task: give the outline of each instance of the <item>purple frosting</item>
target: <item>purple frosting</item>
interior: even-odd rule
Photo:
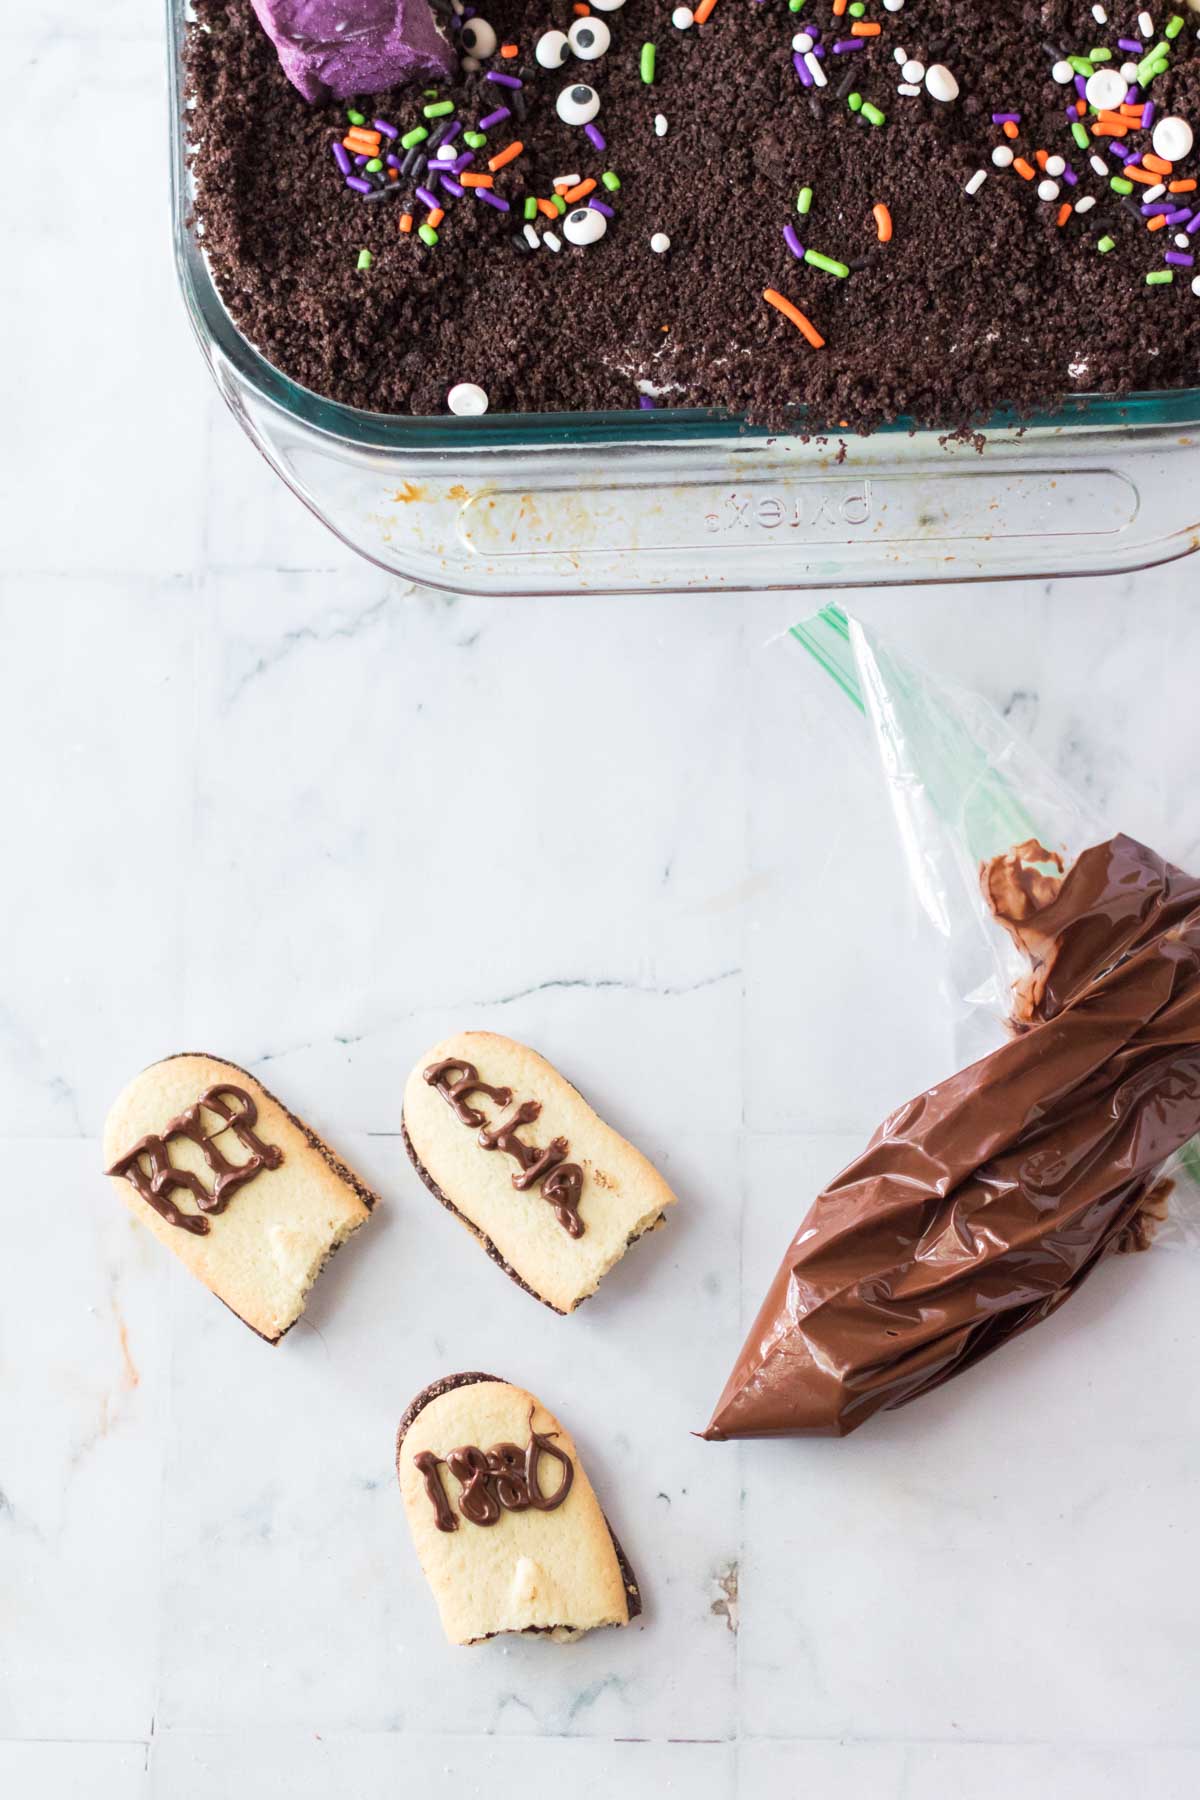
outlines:
[[[285,74],[306,100],[314,103],[377,93],[417,76],[449,75],[453,60],[449,45],[436,25],[427,0],[252,0],[255,12],[274,45]]]

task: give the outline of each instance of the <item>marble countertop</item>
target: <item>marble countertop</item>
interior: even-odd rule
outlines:
[[[694,1438],[802,1210],[890,1106],[954,1066],[942,949],[917,911],[870,752],[779,632],[814,603],[800,595],[487,602],[411,591],[352,558],[287,495],[225,413],[189,338],[168,259],[164,168],[127,150],[163,139],[160,32],[131,0],[94,19],[74,0],[53,0],[34,29],[9,21],[11,166],[48,117],[70,112],[89,162],[68,205],[25,185],[5,202],[22,253],[7,273],[13,397],[3,536],[0,746],[7,772],[0,1115],[7,1180],[0,1218],[0,1790],[18,1800],[319,1800],[569,1786],[578,1796],[741,1795],[1182,1800],[1199,1792],[1200,1393],[1194,1376],[1197,1252],[1163,1248],[1106,1266],[1057,1318],[949,1388],[841,1443],[706,1446]],[[998,705],[1103,816],[1185,862],[1200,860],[1197,564],[1126,581],[856,594],[847,604]],[[413,1391],[444,1371],[484,1366],[531,1386],[568,1421],[646,1590],[645,1621],[562,1650],[528,1642],[449,1650],[413,1559],[391,1471],[394,1424]],[[116,1207],[99,1173],[98,1133],[113,1093],[149,1059],[198,1046],[246,1063],[364,1170],[385,1205],[321,1283],[302,1325],[275,1351],[255,1340]],[[403,1073],[428,1041],[459,1026],[493,1027],[538,1044],[663,1168],[682,1200],[666,1232],[636,1249],[577,1318],[557,1320],[501,1278],[414,1179],[397,1136]]]

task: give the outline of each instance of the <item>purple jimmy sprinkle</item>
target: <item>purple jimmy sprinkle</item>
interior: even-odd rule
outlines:
[[[367,194],[373,191],[372,185],[367,179],[351,175],[346,178],[346,186],[361,194]]]
[[[398,129],[386,120],[378,118],[373,121],[374,129],[390,139],[398,137]]]
[[[466,151],[451,162],[448,166],[451,172],[456,176],[461,174],[463,170],[468,168],[475,162],[474,152]]]
[[[1152,123],[1156,110],[1154,101],[1147,101],[1143,109],[1143,113],[1142,124],[1144,129],[1148,129]]]
[[[585,134],[594,148],[602,153],[607,147],[606,140],[601,132],[594,124],[589,122],[584,127]]]
[[[1174,225],[1189,218],[1191,209],[1187,207],[1166,213],[1166,221],[1168,225]]]
[[[363,167],[369,159],[366,155],[360,154],[355,154],[353,158],[355,167]]]
[[[485,76],[485,80],[494,84],[510,89],[520,90],[524,84],[519,78],[497,70],[489,70]]]
[[[478,129],[485,131],[511,117],[510,108],[502,106],[480,119]]]
[[[430,210],[436,209],[440,204],[437,198],[428,187],[418,185],[415,189],[415,198]]]
[[[797,260],[803,260],[805,253],[804,246],[800,241],[793,225],[789,223],[783,227],[783,237],[790,251]]]
[[[656,409],[654,400],[651,396],[642,394],[639,398],[639,410],[652,410]]]
[[[1200,211],[1196,211],[1182,228],[1190,236],[1200,228]]]
[[[802,56],[794,51],[792,60],[795,72],[803,85],[810,88],[814,85],[813,78]]]
[[[486,188],[477,188],[473,190],[477,199],[482,201],[497,210],[507,213],[510,209],[509,202]]]
[[[441,184],[447,193],[456,198],[461,198],[467,190],[449,174],[443,173],[441,177]]]
[[[1021,122],[1022,115],[1017,112],[1003,112],[991,114],[993,124],[1003,125],[1010,122],[1016,124]]]
[[[1148,217],[1167,214],[1175,210],[1173,202],[1158,201],[1151,203],[1143,203],[1140,209],[1143,216]]]
[[[593,196],[589,198],[588,204],[590,208],[602,214],[605,218],[610,219],[614,218],[615,214],[613,210],[606,202],[599,200]]]
[[[1118,47],[1132,54],[1136,53],[1140,59],[1146,46],[1140,41],[1127,38],[1118,38],[1117,43]]]
[[[868,40],[863,38],[841,39],[832,45],[834,54],[840,54],[864,50],[867,46]]]
[[[341,141],[334,141],[331,146],[332,153],[337,166],[343,175],[349,175],[352,167],[351,158]]]
[[[1078,184],[1078,175],[1070,166],[1066,166],[1062,173],[1062,179],[1069,185],[1074,186]]]
[[[1166,263],[1183,267],[1190,267],[1194,266],[1195,259],[1193,255],[1188,253],[1173,250],[1167,252],[1164,259]]]

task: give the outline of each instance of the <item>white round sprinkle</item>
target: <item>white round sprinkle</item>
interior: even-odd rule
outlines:
[[[591,0],[594,9],[603,12],[613,12],[620,9],[624,4],[626,0]]]
[[[654,128],[657,136],[662,137],[666,135],[668,130],[668,121],[666,117],[660,113],[656,115],[654,122]]]
[[[942,64],[934,64],[925,72],[924,85],[931,98],[943,103],[953,102],[959,95],[959,84],[952,72]]]
[[[925,65],[915,58],[905,61],[901,71],[903,77],[906,82],[916,84],[923,81],[926,71]]]
[[[802,31],[795,34],[792,40],[792,50],[800,54],[804,54],[813,49],[815,40],[808,32]]]
[[[1185,233],[1181,232],[1175,235],[1174,242],[1176,247],[1183,250],[1190,249],[1190,240]]]
[[[595,90],[586,84],[577,83],[561,90],[556,101],[556,112],[563,122],[574,125],[583,125],[594,119],[600,111],[599,97]]]
[[[1053,64],[1051,71],[1052,78],[1058,85],[1066,85],[1072,83],[1074,72],[1070,64],[1063,59]]]
[[[1193,130],[1187,121],[1177,116],[1169,116],[1161,119],[1155,124],[1152,136],[1153,147],[1156,154],[1163,159],[1175,162],[1185,159],[1193,149],[1194,137]]]
[[[1194,295],[1200,296],[1200,275],[1193,278],[1191,285],[1191,290]]]
[[[606,53],[611,43],[611,33],[608,26],[601,18],[586,16],[575,20],[568,30],[568,41],[573,52],[579,59],[587,61],[596,60]]]
[[[1095,71],[1086,81],[1085,94],[1088,104],[1097,110],[1108,111],[1115,110],[1124,102],[1127,91],[1127,83],[1118,70],[1105,68]]]
[[[457,384],[449,390],[446,401],[452,414],[462,416],[477,416],[486,413],[489,404],[487,392],[475,383],[466,382]]]
[[[1051,154],[1047,159],[1045,166],[1045,174],[1054,180],[1060,177],[1065,171],[1065,160],[1061,155]]]
[[[651,236],[650,247],[656,254],[665,254],[671,248],[671,241],[667,233],[657,232]]]
[[[1010,147],[1002,144],[995,147],[991,154],[992,161],[995,166],[1001,168],[1006,168],[1011,166],[1014,160],[1014,153]]]
[[[1060,187],[1058,183],[1052,180],[1043,180],[1038,184],[1037,193],[1040,200],[1047,201],[1052,201],[1058,198],[1060,191]]]
[[[694,23],[694,14],[688,6],[676,6],[672,14],[672,23],[679,31],[687,30]]]
[[[494,55],[498,46],[498,38],[494,27],[484,18],[475,16],[462,25],[459,35],[459,43],[468,54],[483,59]]]
[[[603,214],[594,208],[580,207],[567,213],[563,219],[562,229],[568,241],[574,245],[586,246],[598,242],[604,235],[607,228],[607,222]]]
[[[567,59],[569,52],[569,46],[566,34],[559,30],[550,30],[539,36],[535,46],[535,59],[542,68],[555,69],[561,67]]]

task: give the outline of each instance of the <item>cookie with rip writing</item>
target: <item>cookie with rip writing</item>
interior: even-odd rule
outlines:
[[[134,1078],[111,1107],[103,1133],[103,1166],[122,1202],[220,1299],[262,1338],[277,1343],[302,1313],[309,1291],[327,1260],[369,1217],[377,1197],[313,1131],[242,1068],[206,1054],[179,1054],[152,1065]]]
[[[571,1436],[532,1394],[497,1377],[475,1372],[446,1376],[418,1394],[404,1414],[398,1429],[396,1459],[401,1496],[420,1564],[435,1597],[446,1636],[454,1644],[473,1645],[504,1633],[529,1634],[564,1643],[598,1627],[627,1625],[643,1610],[638,1583],[587,1479]]]
[[[637,1239],[662,1224],[675,1196],[647,1158],[602,1120],[557,1070],[533,1049],[490,1032],[462,1032],[435,1044],[415,1065],[404,1088],[403,1141],[426,1186],[473,1233],[494,1260],[523,1288],[555,1311],[566,1315],[596,1290],[600,1281]]]

